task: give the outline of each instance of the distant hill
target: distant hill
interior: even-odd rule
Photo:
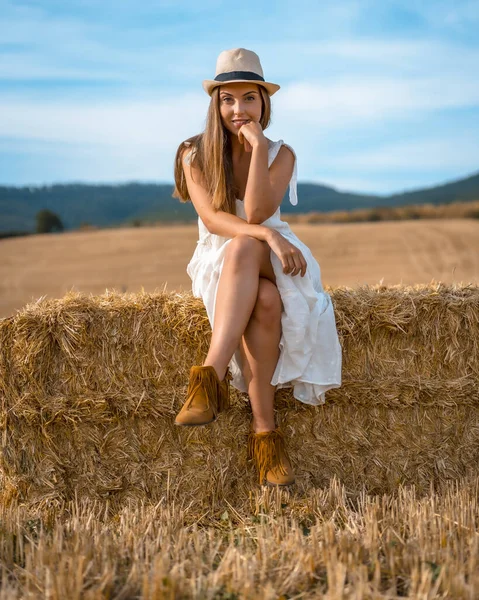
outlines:
[[[194,221],[197,216],[191,203],[182,203],[171,197],[173,184],[153,184],[133,183],[113,185],[97,185],[73,183],[33,187],[10,187],[0,186],[0,232],[13,231],[33,231],[35,227],[35,214],[42,209],[49,209],[59,215],[66,229],[75,229],[85,222],[102,227],[115,227],[130,223],[136,219],[153,222]],[[470,201],[479,199],[479,172],[466,178],[437,186],[388,196],[370,195],[339,191],[329,186],[307,183],[298,183],[299,204],[294,208],[287,200],[290,191],[287,191],[281,207],[284,213],[326,212],[383,206],[387,207],[426,203],[439,204],[457,201]]]

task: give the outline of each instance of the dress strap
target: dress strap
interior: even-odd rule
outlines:
[[[281,138],[272,148],[270,155],[270,159],[269,166],[270,166],[276,157],[282,145],[284,145],[289,148],[292,152],[294,156],[294,164],[293,171],[289,186],[289,199],[290,203],[294,206],[298,204],[297,187],[297,158],[296,154],[294,150],[290,145],[285,143]]]
[[[290,203],[294,206],[298,204],[297,185],[297,157],[295,152],[293,148],[288,144],[283,144],[288,147],[292,152],[294,156],[294,162],[293,173],[290,181],[289,192],[289,197]]]
[[[193,154],[193,149],[195,149],[191,147],[193,145],[189,142],[185,142],[185,146],[190,147],[189,149],[183,156],[184,162],[188,165],[190,165]]]

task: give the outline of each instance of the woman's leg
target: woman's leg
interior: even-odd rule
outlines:
[[[215,311],[210,347],[206,358],[203,364],[213,366],[220,380],[224,378],[229,363],[234,353],[240,345],[243,334],[248,324],[257,300],[260,276],[276,281],[270,258],[270,247],[266,243],[247,235],[237,235],[229,242],[226,250],[224,263],[216,294]]]
[[[282,304],[280,295],[275,283],[260,276],[257,300],[252,315],[244,333],[240,346],[243,366],[243,373],[247,386],[253,414],[253,427],[256,433],[275,429],[274,408],[274,401],[275,387],[270,384],[274,372],[280,355],[279,344],[281,337],[281,322]]]

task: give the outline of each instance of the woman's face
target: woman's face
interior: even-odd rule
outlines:
[[[220,111],[224,127],[230,132],[237,136],[240,128],[244,123],[251,120],[259,123],[262,112],[262,99],[258,84],[251,83],[236,82],[219,86],[219,95]]]

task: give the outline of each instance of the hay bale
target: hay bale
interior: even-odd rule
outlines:
[[[206,354],[211,331],[203,304],[189,293],[122,294],[110,291],[98,297],[71,292],[61,299],[44,299],[28,305],[14,316],[0,321],[0,374],[3,500],[46,505],[76,497],[105,498],[119,505],[131,498],[158,499],[172,487],[199,508],[210,510],[225,499],[235,505],[244,504],[256,482],[253,467],[246,464],[246,442],[250,409],[247,396],[234,392],[231,409],[206,428],[175,428],[172,420],[184,401],[190,365],[200,363]],[[476,469],[479,453],[479,287],[437,284],[409,287],[383,285],[328,289],[333,301],[343,355],[343,385],[327,393],[326,405],[318,407],[305,406],[293,398],[290,389],[277,392],[278,416],[288,435],[290,451],[297,471],[299,492],[325,485],[334,474],[350,489],[381,493],[392,492],[400,483],[415,484],[419,492],[429,490],[430,484],[460,477]]]

